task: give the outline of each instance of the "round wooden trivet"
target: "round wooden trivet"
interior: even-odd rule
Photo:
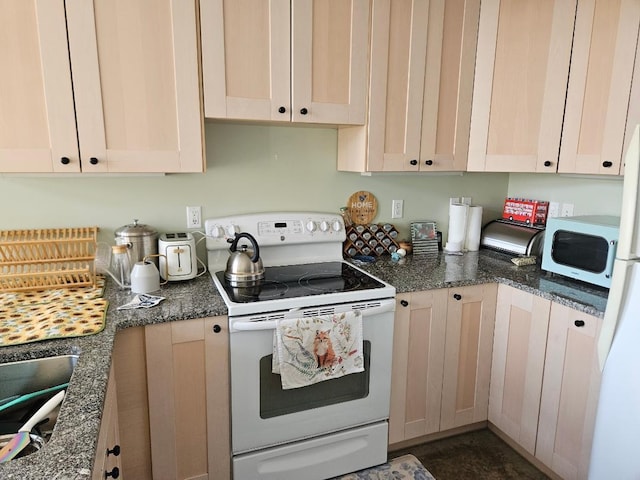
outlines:
[[[365,225],[371,223],[377,214],[377,201],[374,195],[367,191],[360,191],[351,195],[347,203],[352,221],[356,224],[361,225]]]

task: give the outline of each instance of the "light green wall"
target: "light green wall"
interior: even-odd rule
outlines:
[[[447,232],[448,200],[449,196],[471,196],[474,203],[485,207],[485,221],[499,216],[504,198],[509,194],[544,198],[546,194],[563,195],[577,180],[540,176],[470,173],[462,175],[383,174],[370,176],[336,171],[337,131],[331,128],[240,125],[208,123],[206,127],[207,159],[207,174],[179,174],[162,176],[58,177],[0,176],[0,229],[37,228],[94,225],[101,227],[101,240],[111,241],[115,229],[137,218],[162,232],[186,230],[186,205],[201,205],[204,218],[248,212],[289,210],[338,211],[352,193],[361,190],[371,191],[380,203],[376,222],[392,221],[400,230],[401,236],[407,236],[409,222],[416,220],[437,220],[440,231]],[[606,194],[594,196],[588,187],[584,193],[585,210],[607,202],[611,210],[617,210],[619,202],[615,185],[609,189],[607,182]],[[391,199],[404,199],[405,218],[391,220]],[[582,209],[584,189],[580,185],[571,196],[579,213]],[[606,184],[588,181],[589,186]]]
[[[610,215],[620,215],[620,211],[622,196],[622,177],[611,178],[602,176],[583,176],[535,174],[510,174],[508,192],[509,196],[520,197],[574,204],[574,215],[591,215],[595,214]]]

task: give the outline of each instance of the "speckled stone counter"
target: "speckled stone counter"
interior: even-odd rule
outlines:
[[[477,284],[492,282],[504,283],[592,315],[602,317],[606,306],[608,290],[552,275],[542,271],[538,265],[516,266],[509,260],[512,256],[492,251],[483,250],[477,252],[455,255],[440,254],[436,257],[417,256],[409,255],[397,262],[385,256],[373,263],[356,263],[359,267],[396,287],[398,293]]]
[[[109,301],[106,326],[102,332],[95,335],[70,339],[45,341],[26,345],[0,348],[0,363],[61,354],[75,354],[79,356],[52,438],[42,450],[29,456],[0,465],[0,480],[53,479],[90,479],[111,360],[112,347],[116,332],[124,328],[227,314],[227,310],[208,273],[202,277],[185,282],[171,283],[162,287],[160,294],[166,298],[159,306],[148,309],[118,311],[117,307],[131,300],[132,295],[116,288],[112,282],[107,282],[106,297]],[[505,283],[596,316],[602,316],[606,305],[607,291],[547,275],[536,266],[515,267],[509,260],[509,256],[487,251],[459,256],[441,254],[435,258],[410,256],[397,263],[387,257],[360,267],[396,287],[398,293],[492,282]]]
[[[154,308],[118,311],[117,307],[129,302],[133,297],[131,293],[117,289],[112,282],[108,281],[105,296],[109,301],[105,329],[99,334],[83,337],[45,341],[25,345],[0,348],[0,363],[54,355],[75,354],[79,357],[51,439],[39,452],[0,465],[0,480],[90,479],[111,360],[113,341],[117,331],[129,327],[227,314],[227,310],[208,273],[193,280],[166,284],[158,294],[166,299]]]

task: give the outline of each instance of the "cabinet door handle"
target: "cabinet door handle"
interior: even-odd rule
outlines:
[[[433,160],[427,160],[426,159],[425,164],[429,166],[433,165]]]
[[[411,159],[409,163],[414,166],[418,164],[418,161],[415,159]]]
[[[614,164],[610,161],[604,161],[602,164],[602,166],[606,168],[609,168]]]
[[[120,455],[121,451],[121,449],[119,445],[115,445],[113,449],[107,449],[107,456],[111,455],[112,454],[117,457],[118,456]]]
[[[284,106],[280,106],[282,107],[279,107],[278,111],[279,113],[284,114],[286,112],[286,108]]]
[[[552,162],[547,160],[547,161],[544,162],[544,166],[546,167],[550,167],[552,164]]]
[[[575,319],[574,324],[577,327],[581,327],[585,326],[585,322],[582,320],[576,320]]]
[[[213,332],[216,333],[220,333],[222,329],[220,326],[221,325],[215,324],[213,327]]]
[[[66,165],[70,163],[70,159],[67,157],[61,157],[60,162],[61,164]]]
[[[307,115],[308,111],[308,109],[307,108],[303,108],[300,110],[300,114],[303,115]]]
[[[105,472],[105,479],[110,477],[114,479],[115,479],[119,478],[120,474],[119,469],[118,467],[114,467],[110,472],[106,471]]]
[[[99,162],[98,158],[94,157],[91,157],[89,161],[90,164],[93,165],[97,165]]]
[[[400,303],[403,307],[407,307],[409,304],[410,303],[406,300],[401,300]]]
[[[456,293],[456,294],[453,295],[453,298],[458,301],[461,300],[462,296],[461,295]]]

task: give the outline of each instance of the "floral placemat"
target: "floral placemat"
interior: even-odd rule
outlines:
[[[408,454],[391,460],[387,463],[371,468],[334,478],[333,480],[430,480],[436,480],[431,474],[420,462],[415,456]]]
[[[82,336],[98,333],[104,329],[108,301],[102,297],[104,290],[104,279],[99,277],[95,287],[78,287],[66,289],[55,289],[32,292],[6,292],[0,294],[0,346],[16,345],[51,339]]]

